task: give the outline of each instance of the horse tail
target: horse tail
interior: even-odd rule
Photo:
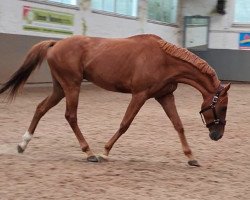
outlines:
[[[24,85],[31,74],[37,67],[41,65],[47,54],[48,49],[54,45],[55,45],[56,41],[52,40],[47,40],[49,41],[43,41],[33,46],[28,53],[23,63],[19,69],[14,73],[6,83],[4,83],[0,89],[0,94],[8,90],[8,100],[13,100],[18,92],[18,91],[22,89],[23,85]]]

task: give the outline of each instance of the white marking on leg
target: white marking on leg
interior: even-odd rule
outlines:
[[[32,138],[33,135],[31,134],[27,131],[26,132],[22,137],[23,141],[19,144],[22,149],[25,150],[29,142]]]

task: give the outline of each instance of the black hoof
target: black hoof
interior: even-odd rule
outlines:
[[[18,153],[23,153],[24,152],[24,148],[23,150],[22,148],[18,143],[17,148]]]
[[[201,167],[201,165],[197,162],[199,161],[193,160],[189,160],[188,163],[190,166]]]
[[[87,156],[87,161],[90,162],[99,162],[98,158],[95,156],[89,156],[88,158]]]

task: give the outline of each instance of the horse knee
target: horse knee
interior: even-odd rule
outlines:
[[[73,125],[77,123],[77,118],[75,114],[66,113],[65,116],[66,120],[68,121],[70,125]]]

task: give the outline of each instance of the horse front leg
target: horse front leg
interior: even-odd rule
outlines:
[[[192,166],[200,166],[198,162],[195,160],[191,150],[189,146],[184,133],[184,129],[180,118],[177,111],[173,94],[169,94],[159,98],[156,98],[156,100],[160,103],[164,110],[167,115],[171,121],[175,129],[178,133],[182,146],[183,151],[184,153],[188,158],[189,159],[188,164]]]
[[[131,124],[136,115],[144,104],[147,99],[146,95],[144,93],[140,93],[138,94],[133,94],[129,105],[124,116],[119,128],[112,138],[111,138],[105,146],[104,157],[105,159],[107,155],[108,156],[110,151],[115,143],[120,137],[121,135],[125,133]]]

